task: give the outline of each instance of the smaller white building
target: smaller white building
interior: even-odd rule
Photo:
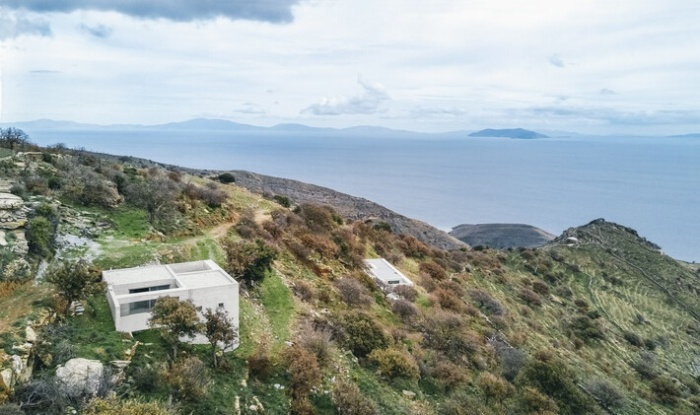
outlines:
[[[181,300],[191,300],[195,305],[199,313],[208,308],[214,309],[223,308],[228,314],[237,330],[239,326],[239,283],[211,260],[110,270],[103,271],[102,276],[107,285],[107,298],[117,331],[130,332],[145,330],[149,328],[148,324],[153,306],[158,298],[166,296],[175,297]]]
[[[390,263],[382,257],[377,259],[365,259],[364,261],[367,273],[379,283],[384,288],[389,288],[401,285],[414,286],[413,282],[410,280]]]

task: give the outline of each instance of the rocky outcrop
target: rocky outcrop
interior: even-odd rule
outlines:
[[[11,193],[0,193],[0,229],[8,230],[12,230],[23,227],[26,223],[28,209],[21,198]]]
[[[446,233],[427,224],[401,215],[366,199],[349,195],[327,188],[293,180],[268,176],[242,171],[233,171],[237,184],[253,192],[270,195],[277,195],[286,196],[296,204],[312,203],[330,205],[345,219],[388,223],[394,233],[410,235],[431,246],[449,250],[463,248],[467,245]]]
[[[73,397],[77,397],[85,395],[96,395],[102,385],[104,377],[104,367],[102,363],[98,361],[81,358],[75,358],[68,361],[65,365],[59,366],[56,370],[56,378],[63,392]]]

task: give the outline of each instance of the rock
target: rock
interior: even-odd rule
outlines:
[[[250,405],[249,408],[249,410],[253,412],[257,412],[258,409],[256,405]]]
[[[56,374],[57,380],[62,390],[70,396],[77,397],[84,394],[91,395],[97,395],[103,380],[104,370],[103,364],[99,361],[80,358],[70,359],[65,365],[57,367]]]
[[[30,343],[25,343],[21,345],[13,345],[12,349],[16,351],[21,355],[28,355],[31,351],[33,347],[34,346]]]
[[[5,237],[5,232],[0,230],[0,246],[7,246],[8,244],[8,243]]]
[[[0,193],[0,229],[13,230],[22,227],[26,224],[26,218],[27,210],[24,205],[24,201],[19,197],[10,193]]]
[[[415,398],[416,394],[417,393],[407,390],[403,390],[402,393],[405,396],[411,399]]]
[[[21,357],[16,355],[12,355],[11,358],[12,365],[12,369],[15,375],[19,376],[21,374],[25,367],[25,365]]]
[[[10,193],[0,193],[0,209],[5,210],[15,210],[20,209],[24,207],[24,201],[20,197]]]
[[[14,376],[12,368],[8,368],[0,371],[0,390],[11,391],[14,386]]]
[[[115,368],[115,369],[122,370],[126,369],[130,364],[131,363],[130,361],[122,360],[114,360],[110,362],[111,366]]]
[[[25,330],[25,340],[30,343],[35,343],[37,340],[37,335],[33,328],[31,326],[27,326]]]

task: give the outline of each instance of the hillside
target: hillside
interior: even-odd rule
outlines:
[[[108,158],[63,148],[41,149],[25,143],[21,149],[9,149],[0,164],[1,184],[24,199],[27,223],[7,233],[0,267],[0,411],[15,414],[247,414],[630,414],[696,414],[700,409],[700,275],[697,269],[663,255],[658,248],[629,228],[601,220],[570,229],[541,248],[500,250],[462,246],[448,251],[398,231],[391,216],[368,222],[367,217],[386,214],[370,202],[348,199],[311,186],[244,173],[199,173],[130,158]],[[84,313],[63,315],[66,303],[53,275],[78,258],[91,261],[87,273],[139,265],[213,259],[241,282],[239,349],[219,356],[220,365],[213,365],[211,346],[180,344],[177,357],[156,329],[130,335],[115,332],[103,291],[83,294]],[[363,258],[384,257],[415,284],[388,295],[364,272]],[[111,375],[98,378],[93,392],[65,387],[65,365],[82,357]]]
[[[555,238],[555,236],[543,230],[529,225],[519,224],[478,224],[476,225],[465,224],[454,227],[448,234],[472,246],[484,246],[496,249],[519,248],[533,248],[542,246]]]

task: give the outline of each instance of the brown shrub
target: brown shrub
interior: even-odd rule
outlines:
[[[443,267],[436,263],[432,262],[424,262],[419,265],[419,270],[424,273],[428,275],[435,280],[441,281],[446,279],[448,275],[446,271]]]
[[[332,396],[338,415],[378,415],[379,411],[375,403],[364,395],[355,384],[343,381],[336,383]]]
[[[550,291],[548,285],[541,281],[537,280],[532,283],[532,290],[541,295],[549,295]]]
[[[294,294],[302,300],[306,302],[310,302],[314,299],[315,295],[315,290],[312,285],[305,281],[299,281],[294,284],[293,290]]]
[[[405,322],[410,322],[414,317],[418,315],[418,311],[417,307],[410,302],[406,300],[400,300],[392,301],[391,308],[392,312],[401,318]]]
[[[540,296],[535,292],[530,289],[526,288],[521,288],[518,293],[518,297],[524,301],[530,306],[540,306],[542,303]]]
[[[332,338],[332,333],[330,330],[323,327],[314,327],[314,325],[309,323],[302,326],[297,335],[297,342],[299,346],[313,354],[316,358],[319,365],[324,366],[331,361],[332,354],[332,349],[334,345]]]
[[[422,258],[430,254],[431,250],[426,244],[420,241],[414,237],[409,235],[400,235],[400,241],[396,244],[402,252],[407,256],[415,258]]]
[[[448,360],[440,359],[433,366],[429,367],[429,374],[441,385],[448,391],[453,389],[469,380],[469,377],[463,368],[455,364]]]
[[[348,305],[357,307],[370,305],[372,301],[372,297],[369,294],[367,288],[354,278],[350,277],[344,277],[337,281],[335,285],[342,300]]]
[[[463,286],[458,283],[454,281],[448,280],[446,280],[439,283],[439,287],[451,292],[455,294],[456,296],[461,297],[465,295],[466,291],[463,287]]]
[[[321,370],[315,355],[303,348],[299,347],[292,347],[286,350],[284,357],[291,379],[290,390],[291,396],[295,399],[304,398],[310,393],[312,388],[321,383]]]
[[[259,345],[251,356],[248,357],[247,362],[250,375],[255,378],[262,381],[266,379],[271,373],[273,366],[269,356],[268,349],[265,345]]]
[[[416,381],[419,377],[419,371],[418,366],[413,357],[406,351],[393,348],[388,349],[376,349],[368,356],[370,360],[377,364],[381,375],[391,379],[398,378],[403,378]]]
[[[477,384],[481,391],[485,397],[487,402],[499,402],[504,400],[511,396],[514,390],[512,385],[504,379],[501,378],[488,372],[481,372],[477,379]]]
[[[450,310],[457,312],[463,312],[465,308],[464,302],[450,291],[446,290],[442,288],[439,288],[432,293],[436,297],[437,301],[443,309]]]
[[[486,313],[493,316],[499,316],[505,314],[505,310],[502,304],[485,291],[480,289],[474,289],[469,291],[469,297],[475,302],[478,307]]]
[[[180,399],[190,401],[195,401],[204,397],[209,383],[209,375],[206,366],[201,360],[193,356],[182,360],[172,366],[168,371],[165,377],[165,381]]]
[[[393,288],[393,292],[408,301],[413,302],[416,300],[418,294],[415,288],[411,286],[405,285],[400,285]]]
[[[654,393],[658,401],[664,404],[671,405],[675,405],[681,396],[681,391],[672,379],[667,376],[659,376],[651,381],[651,389]]]

